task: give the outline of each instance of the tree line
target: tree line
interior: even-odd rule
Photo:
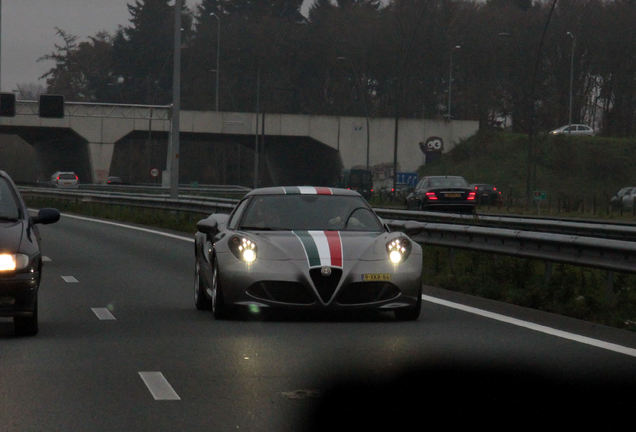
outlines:
[[[315,0],[306,17],[300,13],[303,0],[202,0],[194,9],[182,8],[182,108],[196,110],[215,110],[217,73],[220,82],[219,103],[222,111],[255,111],[258,96],[260,109],[266,112],[383,117],[478,119],[481,127],[511,126],[514,131],[527,133],[531,126],[543,131],[568,123],[572,96],[572,121],[591,124],[606,136],[635,136],[636,105],[636,0],[485,0]],[[169,0],[133,0],[128,6],[131,19],[114,33],[100,32],[82,41],[61,29],[56,29],[61,40],[43,60],[54,60],[54,65],[44,76],[48,92],[65,95],[66,100],[142,104],[167,104],[171,103],[174,7]],[[217,45],[220,49],[217,71]]]

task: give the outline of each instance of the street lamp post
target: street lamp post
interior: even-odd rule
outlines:
[[[570,76],[569,99],[569,107],[568,122],[568,126],[571,126],[572,122],[572,112],[573,90],[573,75],[574,59],[575,41],[575,37],[572,33],[568,31],[567,34],[571,40],[571,47],[570,70]]]
[[[216,82],[215,99],[215,103],[216,111],[219,112],[219,86],[220,64],[220,52],[221,30],[221,21],[219,16],[213,12],[209,14],[217,19],[217,41],[216,64]]]
[[[452,82],[453,60],[453,52],[461,48],[461,45],[457,44],[451,49],[450,54],[449,74],[448,93],[448,111],[447,115],[449,122],[451,119],[451,106],[452,98],[451,100],[452,88]]]
[[[181,61],[181,13],[183,0],[175,0],[174,11],[174,32],[173,65],[173,79],[171,121],[170,139],[167,163],[167,169],[169,170],[170,186],[170,194],[171,198],[178,198],[179,169],[179,161],[180,143],[179,139],[180,127],[180,83]]]
[[[366,169],[369,170],[370,164],[369,160],[370,146],[370,136],[369,119],[369,115],[366,90],[362,88],[363,98],[363,103],[365,112],[366,126]],[[360,82],[359,75],[353,63],[350,58],[344,57],[342,56],[337,58],[338,61],[348,61],[351,67],[353,74],[357,84],[361,83]]]

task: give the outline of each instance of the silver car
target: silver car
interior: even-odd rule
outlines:
[[[225,318],[241,307],[253,312],[269,309],[393,311],[397,319],[414,320],[418,318],[421,304],[422,248],[403,233],[390,231],[360,194],[352,190],[301,186],[264,188],[251,191],[239,202],[230,215],[214,214],[198,222],[195,246],[194,298],[197,309],[211,309],[215,318]]]
[[[582,124],[572,124],[570,125],[565,125],[551,131],[550,132],[551,135],[584,135],[591,136],[595,135],[594,129],[589,126]]]
[[[56,171],[51,177],[51,183],[54,187],[61,188],[79,188],[79,179],[76,173],[71,171]]]

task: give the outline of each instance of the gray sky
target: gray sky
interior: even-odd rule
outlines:
[[[128,25],[129,16],[126,5],[135,0],[0,0],[2,5],[1,52],[1,81],[2,91],[13,91],[17,84],[39,83],[44,85],[44,80],[39,80],[40,76],[52,67],[52,63],[44,61],[37,62],[37,59],[53,51],[55,43],[60,43],[61,39],[56,36],[55,26],[83,39],[103,30],[113,33],[119,25]],[[189,6],[197,5],[201,0],[185,0]],[[308,5],[314,0],[306,0],[302,10],[305,15]]]

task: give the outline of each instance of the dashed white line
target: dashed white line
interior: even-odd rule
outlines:
[[[96,315],[99,320],[116,320],[116,319],[109,309],[104,307],[100,308],[99,308],[93,307],[95,308],[91,308],[91,309],[95,315]]]
[[[627,355],[632,357],[636,357],[636,349],[631,348],[567,332],[541,325],[521,320],[507,316],[456,303],[430,296],[422,295],[422,299],[429,302],[456,309],[496,320],[543,333],[562,338],[608,350]]]
[[[73,276],[70,276],[71,275],[67,276],[61,276],[62,279],[67,283],[76,283],[80,282]]]
[[[155,400],[180,400],[179,396],[161,372],[155,371],[148,372],[138,372],[141,378]]]
[[[42,262],[52,262],[52,259],[47,256],[42,256]]]

